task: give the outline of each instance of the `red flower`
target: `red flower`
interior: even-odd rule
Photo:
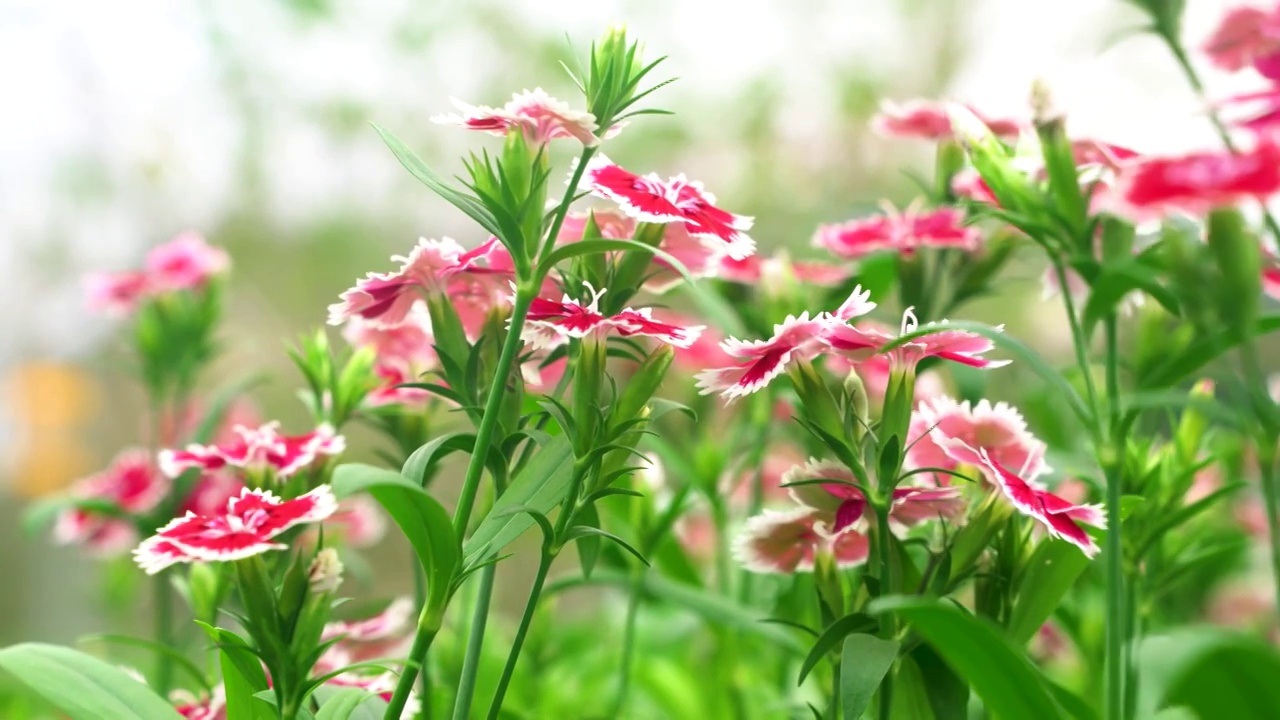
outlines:
[[[1280,8],[1268,11],[1252,7],[1238,7],[1230,10],[1224,15],[1219,25],[1201,48],[1214,64],[1227,71],[1236,71],[1251,65],[1264,76],[1274,80],[1280,79]]]
[[[663,182],[655,173],[641,177],[622,168],[599,154],[586,168],[584,178],[585,187],[596,195],[617,202],[626,213],[640,221],[654,223],[681,223],[688,233],[696,237],[713,239],[723,244],[723,252],[736,259],[745,258],[754,252],[755,242],[744,232],[752,227],[753,218],[732,214],[715,206],[715,197],[704,190],[702,184],[680,175]]]
[[[963,225],[964,212],[953,208],[940,208],[926,212],[919,212],[912,207],[901,213],[886,204],[884,215],[852,220],[841,224],[819,226],[812,243],[844,258],[859,258],[871,253],[888,250],[909,257],[922,247],[954,248],[969,251],[977,250],[982,234],[975,228]]]
[[[224,513],[204,516],[191,513],[170,522],[141,544],[134,552],[136,563],[149,574],[156,574],[176,563],[203,562],[224,562],[242,559],[270,551],[288,549],[286,544],[271,541],[277,536],[295,526],[323,521],[337,510],[337,502],[328,486],[323,485],[293,500],[281,500],[268,491],[247,489],[229,501]]]
[[[945,103],[937,103],[924,100],[912,100],[899,104],[885,100],[881,105],[880,111],[873,120],[873,127],[879,134],[893,137],[918,138],[936,141],[953,139],[956,134]],[[1024,124],[1013,119],[990,119],[978,116],[987,126],[992,133],[1001,137],[1016,137],[1021,131]]]
[[[887,351],[881,351],[882,346],[897,340],[899,336],[913,333],[918,330],[918,323],[910,307],[904,313],[900,335],[894,335],[878,326],[867,324],[852,326],[842,323],[832,324],[823,338],[829,346],[855,362],[859,362],[878,354],[887,353],[893,366],[913,367],[925,357],[937,357],[977,368],[996,368],[1009,364],[1007,360],[996,361],[978,357],[994,348],[994,344],[990,339],[972,332],[950,329],[945,321],[924,325],[929,333]]]
[[[729,355],[743,362],[736,366],[705,370],[697,376],[697,386],[702,394],[719,393],[730,401],[754,393],[767,385],[793,363],[812,360],[827,347],[825,337],[831,327],[842,324],[852,318],[866,314],[877,306],[869,300],[870,293],[858,286],[834,314],[820,313],[811,319],[806,311],[798,317],[789,316],[780,324],[775,325],[773,337],[767,340],[747,341],[730,338],[721,343],[722,349]]]
[[[141,515],[153,510],[165,497],[171,486],[171,482],[156,470],[148,453],[141,449],[131,449],[120,452],[105,471],[79,481],[71,488],[72,497],[100,500],[116,505],[120,510],[130,515]],[[131,521],[88,510],[72,508],[64,511],[58,517],[53,530],[55,541],[61,544],[83,544],[96,555],[110,555],[122,552],[137,542],[137,535]]]
[[[612,331],[624,337],[647,336],[676,347],[689,347],[703,330],[703,326],[679,326],[654,319],[650,308],[633,309],[628,308],[613,316],[603,316],[598,309],[599,300],[607,290],[596,291],[590,284],[583,282],[593,297],[587,306],[565,294],[559,303],[542,297],[535,298],[530,308],[521,338],[535,350],[549,349],[569,340],[591,337],[602,339]]]
[[[869,541],[867,536],[853,530],[846,530],[837,534],[829,534],[823,526],[824,513],[810,508],[802,507],[786,511],[767,510],[749,519],[733,545],[733,555],[746,570],[759,573],[791,573],[812,571],[818,552],[829,553],[838,568],[854,567],[865,562],[869,555]]]
[[[1142,216],[1161,215],[1177,211],[1199,215],[1218,207],[1234,205],[1249,200],[1260,200],[1280,190],[1280,146],[1270,142],[1263,142],[1251,151],[1241,154],[1211,151],[1175,157],[1149,157],[1124,166],[1119,173],[1116,191],[1117,200],[1125,209]]]
[[[481,265],[499,245],[495,238],[468,252],[453,239],[445,237],[440,241],[422,238],[408,256],[392,256],[392,261],[401,263],[399,270],[389,273],[369,273],[352,288],[342,293],[340,302],[329,306],[329,324],[338,325],[355,315],[380,327],[393,327],[405,322],[422,292],[432,295],[448,294],[450,281],[457,276],[470,273],[485,274],[495,272]]]
[[[1091,559],[1100,549],[1079,523],[1101,528],[1106,528],[1106,516],[1097,505],[1077,505],[1047,491],[1037,488],[992,458],[985,448],[979,448],[979,454],[984,466],[1009,500],[1018,510],[1042,523],[1051,535],[1077,546]]]
[[[193,444],[182,450],[165,450],[160,453],[159,464],[162,471],[170,477],[176,477],[192,467],[212,471],[227,467],[238,468],[251,473],[270,471],[276,479],[286,478],[308,466],[319,457],[340,454],[345,448],[345,440],[326,423],[309,433],[298,436],[283,436],[278,433],[279,422],[272,422],[255,429],[238,426],[233,430],[240,436],[230,443],[204,446]]]
[[[466,104],[455,99],[451,100],[463,115],[450,114],[432,117],[433,123],[452,124],[501,136],[514,128],[519,128],[531,144],[542,145],[556,138],[573,138],[587,146],[595,146],[600,140],[595,134],[598,122],[590,112],[572,110],[566,103],[556,100],[540,88],[513,94],[512,100],[502,108],[479,107]]]

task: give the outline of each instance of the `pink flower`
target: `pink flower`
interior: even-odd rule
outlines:
[[[687,347],[695,341],[702,330],[702,326],[682,327],[654,319],[650,308],[628,309],[609,317],[602,315],[598,308],[599,300],[607,290],[596,291],[590,284],[583,282],[593,297],[587,306],[565,294],[559,303],[542,297],[533,299],[521,338],[534,349],[543,350],[555,347],[571,338],[578,339],[593,337],[601,340],[613,331],[623,337],[648,336],[675,347]]]
[[[624,212],[642,222],[659,223],[680,223],[691,236],[711,239],[720,243],[714,246],[735,259],[745,258],[754,252],[755,242],[744,232],[752,227],[753,218],[732,214],[715,206],[715,197],[704,190],[702,184],[680,175],[663,182],[655,173],[641,177],[622,168],[599,154],[585,169],[584,187],[596,195],[616,202]]]
[[[397,645],[402,644],[410,629],[415,610],[413,599],[406,597],[399,597],[394,600],[379,614],[358,621],[336,621],[325,624],[320,641],[338,640],[341,647],[349,652],[355,662],[393,654],[387,644],[388,640]]]
[[[337,529],[350,547],[357,548],[369,547],[377,544],[386,535],[386,521],[377,502],[365,495],[359,495],[342,500],[338,505],[338,509],[326,524],[326,533]]]
[[[770,258],[762,258],[758,255],[739,260],[726,257],[721,258],[717,275],[723,279],[742,284],[757,285],[767,291],[792,282],[798,282],[805,286],[833,287],[843,282],[852,275],[846,267],[815,261],[792,261],[783,250]]]
[[[955,174],[951,180],[951,189],[955,196],[977,202],[991,205],[997,207],[1001,206],[990,188],[977,170],[972,168],[964,168]]]
[[[1011,361],[988,360],[979,356],[995,348],[994,342],[984,336],[967,331],[950,329],[945,321],[926,324],[924,328],[928,333],[887,351],[881,350],[882,346],[897,340],[899,336],[915,333],[920,328],[911,308],[905,310],[900,335],[894,335],[880,326],[865,324],[852,326],[842,323],[831,324],[823,338],[829,346],[855,362],[861,362],[879,354],[887,354],[893,367],[913,367],[925,357],[937,357],[973,367],[987,369],[1005,366]]]
[[[117,273],[91,273],[85,277],[85,282],[88,308],[112,317],[125,317],[135,311],[141,301],[150,295],[153,289],[150,278],[145,273],[138,271],[128,271]]]
[[[242,559],[270,551],[288,549],[286,544],[271,541],[278,535],[295,526],[323,521],[337,510],[337,502],[328,486],[323,485],[293,500],[282,500],[268,491],[247,489],[229,501],[224,513],[204,516],[191,513],[175,519],[157,531],[155,535],[142,542],[134,552],[136,563],[149,574],[156,574],[176,563],[203,562],[224,562]]]
[[[559,384],[568,366],[568,356],[563,356],[549,363],[545,363],[545,358],[535,357],[521,364],[521,374],[526,386],[526,391],[543,394],[552,392]]]
[[[690,234],[684,223],[668,223],[658,248],[678,261],[690,275],[696,278],[715,276],[720,269],[722,260],[726,257],[723,244],[718,240],[709,242]],[[603,239],[634,239],[638,220],[617,209],[591,212]],[[666,258],[655,255],[653,260],[654,270],[646,279],[643,286],[649,292],[664,293],[680,284],[684,279]],[[575,242],[582,239],[588,213],[574,213],[567,216],[557,239],[557,243]]]
[[[813,240],[814,245],[825,249],[840,257],[854,259],[879,251],[892,251],[909,258],[921,247],[954,248],[971,252],[979,247],[981,233],[975,228],[963,225],[964,213],[956,208],[940,208],[925,212],[910,207],[901,213],[886,203],[884,215],[852,220],[840,224],[819,226]]]
[[[719,393],[730,401],[754,393],[767,385],[792,364],[812,360],[828,346],[825,337],[830,328],[867,313],[877,306],[869,300],[870,293],[858,286],[835,313],[820,313],[811,319],[806,311],[798,317],[789,316],[780,324],[774,325],[774,336],[767,340],[747,341],[730,338],[720,343],[724,352],[740,361],[739,365],[707,370],[697,375],[697,386],[702,394]]]
[[[320,457],[340,454],[345,448],[345,438],[336,434],[331,426],[323,424],[311,432],[298,436],[283,436],[278,433],[279,422],[270,422],[256,429],[238,426],[234,429],[239,437],[230,443],[204,446],[196,444],[189,445],[185,450],[165,450],[160,453],[159,464],[162,471],[170,477],[176,477],[192,467],[212,472],[228,466],[252,473],[271,471],[276,479],[284,479],[309,466]]]
[[[844,466],[835,462],[810,459],[807,463],[793,467],[783,479],[783,484],[788,486],[792,498],[800,505],[825,514],[818,521],[833,535],[856,526],[860,528],[864,517],[870,518],[869,504],[863,492],[855,486],[857,478]],[[933,519],[953,517],[963,509],[964,504],[956,487],[929,488],[909,486],[894,488],[890,519],[899,527],[907,528]],[[796,483],[815,479],[832,480],[830,483],[794,485]]]
[[[1266,10],[1246,6],[1233,8],[1224,15],[1218,26],[1201,48],[1213,63],[1220,68],[1229,71],[1237,71],[1247,66],[1253,65],[1262,75],[1274,80],[1280,79],[1280,31],[1280,9]]]
[[[194,232],[185,232],[163,245],[153,248],[146,257],[145,271],[157,291],[170,291],[193,290],[201,288],[213,277],[226,272],[230,266],[230,259],[225,250],[209,246],[200,235]]]
[[[1045,445],[1030,433],[1024,419],[1016,409],[1004,402],[993,404],[984,399],[973,405],[943,396],[920,402],[912,418],[909,431],[912,443],[906,454],[906,464],[913,468],[938,468],[955,471],[961,463],[981,468],[983,463],[978,451],[983,448],[1002,466],[1014,468],[1027,477],[1036,477],[1050,470],[1044,459]],[[950,477],[939,473],[939,483],[950,483]]]
[[[519,128],[531,144],[542,145],[559,138],[573,138],[587,146],[596,146],[600,140],[595,134],[598,126],[595,117],[589,112],[572,110],[567,103],[556,100],[540,88],[513,94],[512,100],[501,108],[471,106],[452,98],[453,104],[463,113],[437,116],[432,118],[433,123],[452,124],[504,137],[511,129]]]
[[[494,238],[474,250],[466,251],[456,240],[446,237],[440,241],[422,238],[408,256],[392,256],[392,261],[401,263],[399,270],[388,273],[370,273],[354,287],[342,293],[340,302],[329,306],[329,324],[338,325],[355,316],[382,327],[393,327],[405,322],[422,292],[432,295],[443,295],[448,293],[450,281],[456,276],[466,273],[487,273],[492,271],[480,265],[499,245]]]
[[[343,336],[353,348],[369,348],[374,351],[379,361],[394,361],[406,363],[423,371],[435,366],[437,359],[435,351],[430,317],[425,302],[416,299],[405,315],[403,323],[390,327],[369,321],[359,315],[354,315],[347,319],[342,330]]]
[[[880,111],[873,120],[873,128],[879,134],[892,137],[917,138],[936,141],[953,139],[956,135],[945,103],[937,103],[924,100],[912,100],[900,104],[889,101],[882,102]],[[1023,123],[1010,119],[990,119],[979,116],[993,134],[1002,137],[1015,137],[1022,131]]]
[[[764,510],[762,514],[750,518],[734,542],[733,553],[736,560],[748,571],[760,573],[812,572],[818,552],[831,554],[838,568],[854,567],[865,562],[869,554],[869,542],[867,536],[853,530],[847,530],[835,535],[828,534],[822,524],[825,513],[807,507],[801,507],[786,511]]]
[[[775,504],[791,497],[784,485],[787,481],[786,476],[799,463],[804,463],[804,455],[801,450],[789,444],[770,444],[769,448],[760,468],[744,467],[737,474],[724,477],[721,486],[721,494],[728,497],[731,507],[745,510],[749,505],[758,473],[761,495],[764,505]]]
[[[171,483],[155,469],[148,453],[141,449],[129,449],[118,454],[106,470],[78,481],[71,489],[71,495],[76,498],[100,500],[117,506],[122,512],[135,516],[144,514],[156,508],[170,490]],[[137,536],[132,523],[126,519],[113,517],[91,510],[72,508],[61,512],[54,527],[54,539],[60,544],[83,544],[96,555],[113,555],[125,551],[137,542]]]
[[[225,698],[225,691],[223,685],[219,684],[213,690],[211,694],[197,696],[187,690],[175,690],[169,695],[170,700],[178,714],[187,720],[227,720]]]
[[[1115,195],[1122,208],[1141,217],[1158,216],[1172,212],[1182,212],[1197,215],[1206,213],[1216,207],[1229,206],[1249,200],[1260,200],[1280,190],[1280,146],[1270,142],[1262,142],[1250,152],[1237,155],[1226,152],[1204,152],[1175,157],[1148,157],[1122,167],[1119,173]]]
[[[245,488],[244,483],[228,472],[216,472],[202,475],[179,507],[179,514],[193,513],[199,515],[211,515],[220,512],[231,499],[239,495]]]
[[[1264,246],[1262,254],[1262,285],[1264,293],[1274,299],[1280,300],[1280,258]]]
[[[1050,492],[1036,487],[991,457],[986,448],[979,448],[978,453],[983,464],[1009,501],[1022,513],[1040,522],[1051,535],[1075,545],[1090,559],[1098,554],[1099,548],[1088,533],[1081,527],[1081,523],[1105,529],[1107,520],[1101,506],[1073,504]]]

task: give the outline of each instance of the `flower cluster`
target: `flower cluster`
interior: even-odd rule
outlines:
[[[154,248],[147,254],[143,269],[112,273],[93,273],[86,278],[88,301],[92,309],[111,315],[121,316],[130,314],[146,299],[181,291],[201,290],[212,279],[226,272],[231,264],[225,250],[209,246],[199,234],[187,232],[179,235],[166,244]]]

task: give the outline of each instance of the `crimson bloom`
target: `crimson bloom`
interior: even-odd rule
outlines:
[[[641,176],[621,168],[602,155],[598,155],[586,167],[584,177],[585,188],[596,195],[616,202],[624,212],[642,222],[657,223],[680,223],[691,236],[708,239],[732,258],[743,259],[755,251],[755,242],[744,232],[752,228],[753,218],[730,213],[715,206],[715,196],[705,190],[700,182],[690,181],[682,174],[664,181],[655,174]]]
[[[834,535],[858,524],[867,514],[869,503],[863,492],[855,486],[856,478],[848,468],[836,462],[811,459],[807,463],[793,467],[782,480],[789,488],[791,497],[802,506],[825,513],[822,522]],[[910,527],[932,519],[953,517],[963,509],[963,501],[956,487],[907,487],[894,488],[890,520],[900,527]],[[820,484],[794,484],[811,480],[831,480]]]
[[[1280,80],[1280,8],[1268,10],[1245,6],[1230,9],[1222,18],[1218,26],[1202,46],[1202,50],[1217,67],[1229,71],[1236,71],[1252,65],[1258,72],[1272,80]]]
[[[761,514],[751,517],[735,540],[732,550],[735,559],[747,570],[758,573],[788,573],[813,571],[818,553],[830,554],[837,568],[853,567],[864,563],[868,559],[870,544],[866,535],[851,529],[832,535],[824,524],[827,514],[804,506],[785,511],[764,510]]]
[[[593,297],[586,306],[566,294],[559,302],[540,297],[533,300],[522,333],[522,339],[535,350],[546,350],[573,339],[592,337],[600,339],[614,332],[623,337],[647,336],[676,347],[687,347],[693,343],[704,328],[700,326],[679,326],[654,319],[650,308],[633,309],[628,308],[613,316],[605,316],[598,310],[599,300],[607,290],[603,289],[597,291],[588,283],[583,282]]]
[[[440,240],[422,238],[408,256],[392,256],[392,261],[401,263],[399,270],[388,273],[369,273],[352,288],[342,293],[339,302],[329,306],[329,324],[340,325],[350,317],[358,316],[372,324],[383,327],[393,327],[405,322],[422,292],[437,296],[448,294],[450,280],[462,274],[495,272],[481,264],[500,245],[494,238],[468,252],[456,240],[446,237]]]
[[[72,487],[71,494],[75,498],[101,500],[117,506],[119,510],[130,515],[141,515],[153,510],[165,497],[171,486],[170,481],[156,470],[148,453],[141,449],[128,449],[118,454],[106,470],[79,481]],[[96,555],[111,555],[125,551],[137,542],[137,535],[132,523],[128,520],[85,509],[69,508],[59,515],[53,530],[55,541],[61,544],[83,544]]]
[[[946,104],[922,100],[912,100],[902,103],[883,101],[879,112],[873,120],[873,127],[879,134],[892,137],[917,138],[936,141],[953,139],[956,135]],[[1002,137],[1016,137],[1021,131],[1024,124],[1013,119],[992,119],[983,117],[971,109],[986,125],[993,134]]]
[[[879,354],[887,354],[893,367],[913,367],[926,357],[937,357],[973,367],[985,369],[1001,367],[1011,362],[1006,360],[990,360],[979,356],[995,348],[994,342],[984,336],[967,331],[951,329],[945,321],[927,324],[923,327],[928,333],[888,350],[881,350],[882,347],[897,340],[899,336],[914,333],[920,328],[912,309],[908,308],[904,313],[900,334],[896,335],[877,324],[860,324],[854,327],[843,323],[831,325],[824,337],[824,342],[856,363]]]
[[[1143,217],[1157,216],[1179,211],[1199,216],[1217,207],[1235,205],[1248,200],[1260,200],[1280,190],[1280,146],[1264,140],[1250,151],[1238,154],[1222,151],[1209,151],[1174,157],[1146,157],[1123,166],[1118,174],[1115,196],[1122,209]]]
[[[859,285],[834,314],[825,312],[810,318],[807,311],[798,316],[789,316],[781,323],[774,326],[774,335],[766,340],[750,341],[728,338],[720,344],[724,352],[740,361],[740,365],[706,370],[697,375],[697,386],[702,394],[719,393],[730,401],[754,393],[767,385],[791,364],[811,360],[827,348],[826,336],[831,328],[842,325],[850,319],[869,313],[877,305],[869,300],[871,294]]]
[[[432,118],[432,122],[458,125],[466,128],[503,136],[512,129],[520,129],[531,144],[542,145],[559,138],[573,138],[587,146],[595,146],[600,140],[595,134],[598,126],[595,117],[589,112],[572,110],[567,104],[552,97],[540,88],[513,94],[512,100],[501,108],[472,106],[454,99],[452,101],[462,114],[441,115]]]
[[[338,455],[345,450],[345,438],[335,433],[331,426],[323,424],[311,432],[297,436],[279,435],[279,422],[271,422],[254,429],[238,426],[233,429],[239,437],[228,443],[215,445],[190,445],[184,450],[164,450],[159,455],[159,468],[170,477],[176,477],[192,467],[212,472],[227,467],[238,468],[250,473],[271,472],[276,479],[284,479],[313,463],[318,457]]]
[[[288,545],[271,540],[294,526],[324,521],[337,510],[337,502],[328,486],[323,485],[295,499],[282,500],[268,491],[248,489],[229,501],[224,512],[210,515],[189,514],[175,519],[158,530],[155,535],[142,542],[134,551],[135,560],[142,569],[153,575],[177,563],[204,562],[225,562],[247,558],[270,551],[287,549]]]
[[[976,228],[964,226],[964,212],[954,208],[940,208],[922,212],[911,206],[901,213],[886,203],[884,215],[851,220],[840,224],[819,226],[813,240],[814,245],[828,250],[839,257],[859,258],[871,253],[888,250],[910,258],[921,247],[954,248],[969,251],[977,250],[982,235]]]

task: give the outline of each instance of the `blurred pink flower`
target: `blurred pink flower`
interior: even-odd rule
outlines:
[[[345,450],[345,439],[326,424],[322,424],[313,431],[299,436],[284,436],[279,434],[279,422],[269,422],[257,428],[236,427],[237,438],[226,444],[204,445],[192,444],[181,450],[161,450],[159,461],[160,470],[170,477],[176,477],[191,467],[213,472],[226,467],[238,468],[253,474],[270,470],[276,480],[288,477],[311,464],[319,457],[337,455]]]
[[[1202,50],[1217,67],[1229,71],[1237,71],[1252,65],[1263,75],[1273,80],[1280,80],[1280,8],[1265,10],[1254,7],[1243,6],[1230,9],[1223,16],[1218,26],[1202,46]]]
[[[415,300],[406,314],[402,323],[389,327],[369,321],[359,315],[349,317],[342,328],[342,335],[353,348],[369,348],[374,351],[379,361],[399,361],[424,371],[435,366],[437,361],[429,313],[424,301]]]
[[[825,513],[818,521],[822,528],[834,535],[853,527],[862,527],[860,521],[869,516],[870,506],[866,497],[856,485],[856,477],[842,464],[833,461],[810,459],[807,463],[793,467],[783,479],[792,498],[800,505]],[[964,502],[957,487],[932,487],[900,486],[893,490],[893,504],[890,510],[890,518],[897,527],[908,528],[929,520],[953,517],[963,510]],[[795,483],[820,479],[832,481],[819,484],[793,485]]]
[[[348,546],[355,548],[365,548],[373,546],[382,540],[386,533],[386,520],[378,503],[366,495],[357,495],[340,501],[337,510],[325,523],[325,534],[329,535],[336,531],[345,541]]]
[[[531,144],[541,145],[558,138],[572,138],[587,146],[595,146],[599,141],[595,134],[598,126],[595,117],[589,112],[572,110],[567,103],[555,99],[540,88],[513,94],[512,100],[501,108],[474,106],[452,99],[453,104],[463,113],[434,116],[431,121],[442,124],[452,124],[501,136],[515,128],[520,129]]]
[[[786,511],[764,510],[762,514],[750,518],[735,540],[733,547],[734,557],[746,570],[759,573],[812,572],[818,552],[830,553],[839,569],[864,564],[869,554],[869,542],[866,536],[853,530],[847,530],[833,536],[826,533],[821,524],[827,514],[810,508],[801,507]]]
[[[167,243],[153,248],[146,257],[145,270],[153,288],[159,292],[201,289],[213,276],[225,273],[230,268],[230,258],[224,249],[209,246],[201,236],[194,232],[184,232]]]
[[[182,514],[213,515],[223,510],[231,499],[239,495],[245,488],[244,483],[228,472],[205,473],[198,479],[187,497],[183,499],[178,512]]]
[[[749,506],[758,472],[762,500],[764,505],[769,506],[787,500],[790,496],[787,489],[783,487],[784,478],[796,465],[804,462],[804,454],[800,449],[789,443],[771,443],[759,468],[744,467],[736,473],[726,476],[721,484],[721,493],[727,496],[732,507],[743,510]]]
[[[675,259],[695,278],[717,276],[726,252],[721,241],[691,235],[684,223],[672,222],[666,224],[662,239],[658,248]],[[591,211],[603,239],[634,239],[638,221],[619,209]],[[643,287],[650,292],[664,293],[683,282],[683,277],[666,258],[654,255],[653,270],[645,280]],[[589,213],[571,213],[567,217],[557,238],[557,244],[581,241]]]
[[[951,329],[945,320],[920,327],[912,309],[908,308],[904,313],[900,332],[895,334],[878,325],[861,324],[854,326],[841,323],[831,324],[824,337],[826,344],[836,352],[844,354],[856,364],[878,355],[887,355],[892,367],[913,367],[926,357],[936,357],[977,368],[990,369],[1009,365],[1009,360],[990,360],[979,356],[994,349],[995,345],[989,338],[969,331]],[[896,341],[903,335],[912,334],[922,329],[929,332],[889,350],[881,350],[886,344]]]
[[[78,481],[72,487],[70,493],[74,498],[97,500],[110,504],[130,516],[142,515],[156,508],[170,490],[172,483],[157,471],[148,452],[142,449],[127,449],[117,455],[106,470]],[[82,545],[94,555],[107,556],[123,553],[136,543],[138,539],[133,523],[128,519],[86,509],[70,508],[59,513],[53,529],[54,538],[57,543]]]
[[[185,690],[176,690],[170,693],[169,699],[177,713],[187,720],[227,720],[225,694],[223,684],[217,684],[210,694],[203,694],[197,695]]]
[[[720,258],[718,276],[728,281],[756,286],[767,292],[793,282],[799,283],[803,286],[833,287],[847,280],[851,275],[849,268],[819,261],[792,261],[785,251],[781,251],[766,259],[756,255],[740,260],[724,257]]]
[[[907,138],[917,138],[936,141],[953,139],[956,135],[945,103],[917,99],[899,103],[887,100],[882,102],[879,112],[873,119],[872,124],[874,131],[885,136]],[[993,119],[984,117],[973,111],[992,133],[1001,137],[1017,137],[1025,124],[1011,119]]]
[[[954,208],[938,208],[922,212],[912,206],[901,212],[886,203],[883,215],[855,219],[840,224],[819,226],[813,240],[813,245],[826,249],[839,257],[854,259],[876,252],[891,251],[910,258],[918,249],[928,247],[953,248],[971,252],[979,247],[981,233],[974,227],[964,226],[964,212]]]
[[[1025,477],[1035,478],[1051,470],[1044,460],[1045,445],[1030,433],[1024,419],[1016,409],[1006,403],[992,403],[984,399],[975,405],[941,396],[919,403],[911,420],[909,434],[911,445],[906,454],[906,465],[915,469],[934,467],[954,471],[963,463],[981,469],[984,464],[978,450],[985,449],[995,461],[1006,467],[1014,468]],[[950,475],[938,474],[937,481],[950,484]]]
[[[754,253],[756,243],[744,232],[752,227],[753,218],[732,214],[715,206],[715,197],[704,189],[701,183],[689,180],[682,174],[664,182],[654,173],[641,177],[624,169],[598,154],[585,169],[584,188],[599,196],[616,202],[624,212],[642,222],[659,223],[680,223],[691,236],[716,239],[723,244],[714,246],[737,260]]]
[[[225,562],[242,559],[270,551],[288,549],[286,544],[273,541],[278,535],[295,526],[323,521],[337,510],[337,502],[328,486],[322,485],[302,496],[289,500],[282,500],[268,491],[246,489],[238,496],[230,500],[223,512],[206,516],[191,514],[174,519],[134,549],[135,562],[149,575],[154,575],[177,563],[204,562]]]
[[[128,271],[116,273],[92,273],[85,276],[87,306],[92,310],[113,317],[125,317],[135,311],[142,300],[152,293],[153,287],[147,274],[140,271]]]
[[[1119,211],[1142,219],[1177,212],[1199,215],[1218,207],[1231,206],[1249,200],[1260,201],[1280,190],[1280,145],[1264,140],[1250,151],[1238,154],[1222,151],[1209,151],[1174,157],[1147,157],[1123,166],[1118,174],[1115,196]]]

